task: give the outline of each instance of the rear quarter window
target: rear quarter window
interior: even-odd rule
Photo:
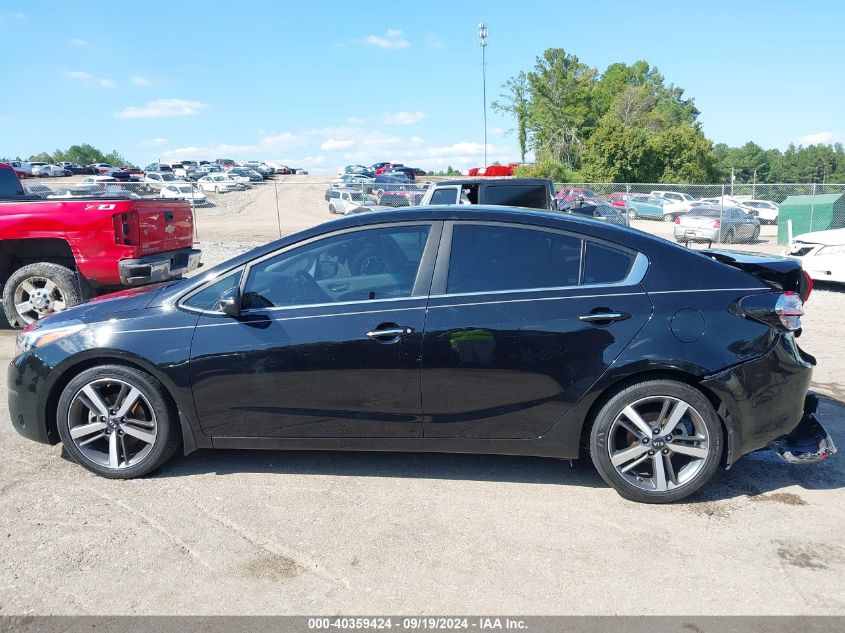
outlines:
[[[25,195],[24,190],[18,178],[12,169],[2,168],[4,169],[0,169],[0,198],[7,198]]]
[[[603,284],[620,282],[628,276],[636,256],[632,253],[594,242],[587,241],[585,245],[585,255],[583,279],[582,284]]]

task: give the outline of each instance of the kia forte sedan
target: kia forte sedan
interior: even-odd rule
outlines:
[[[638,231],[574,215],[483,206],[437,206],[356,215],[333,221],[245,253],[197,277],[111,295],[37,321],[20,333],[8,380],[11,421],[23,436],[49,444],[62,442],[68,455],[85,468],[110,479],[139,477],[163,465],[178,449],[217,448],[476,452],[574,459],[586,451],[605,481],[627,499],[663,503],[684,498],[749,451],[771,447],[790,462],[813,462],[836,450],[813,414],[815,399],[807,393],[814,361],[795,343],[810,285],[797,260],[708,250],[695,252]]]

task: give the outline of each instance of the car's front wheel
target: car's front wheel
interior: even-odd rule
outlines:
[[[714,408],[702,393],[686,383],[661,379],[636,383],[618,392],[609,399],[596,416],[590,435],[590,451],[593,462],[602,478],[622,496],[630,500],[649,503],[666,503],[679,500],[695,492],[714,475],[720,463],[723,447],[722,425]]]
[[[126,479],[143,476],[158,468],[176,452],[181,440],[181,433],[177,411],[161,383],[153,376],[136,368],[119,365],[101,365],[83,371],[69,382],[59,398],[56,417],[59,434],[66,450],[73,460],[92,472],[107,478]]]
[[[637,219],[638,215],[636,210],[632,208],[628,209],[627,213],[629,220],[633,220]]]

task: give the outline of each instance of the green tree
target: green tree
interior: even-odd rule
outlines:
[[[506,81],[503,87],[506,91],[500,94],[501,101],[494,101],[491,107],[495,110],[512,115],[516,121],[518,141],[520,150],[521,163],[524,163],[528,144],[529,104],[529,87],[527,75],[524,71],[520,71],[516,76]]]
[[[716,157],[713,152],[712,143],[704,135],[698,124],[691,127],[677,126],[669,129],[653,137],[652,142],[656,158],[659,162],[661,174],[659,180],[663,182],[700,183],[714,182],[716,174]]]

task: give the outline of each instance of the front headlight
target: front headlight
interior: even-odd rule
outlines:
[[[85,328],[84,324],[79,323],[53,328],[48,327],[42,328],[36,328],[31,325],[19,332],[16,338],[15,355],[18,356],[34,348],[39,348],[76,333]]]

